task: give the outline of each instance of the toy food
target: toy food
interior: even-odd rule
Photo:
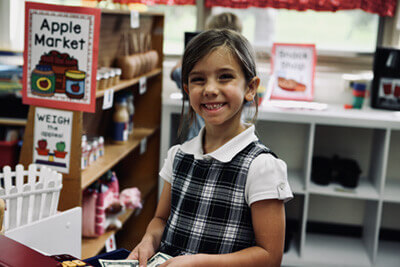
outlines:
[[[278,85],[281,89],[289,91],[297,91],[302,92],[306,90],[306,86],[303,84],[296,81],[292,79],[287,79],[282,77],[278,77]]]

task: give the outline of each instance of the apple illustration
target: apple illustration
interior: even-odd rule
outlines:
[[[61,152],[65,150],[65,142],[58,142],[57,141],[56,146],[57,151],[61,151]]]
[[[79,92],[80,88],[79,83],[76,83],[71,85],[71,90],[76,93]]]
[[[38,147],[43,150],[44,149],[46,149],[47,145],[47,141],[44,139],[42,139],[38,141]]]
[[[41,80],[39,83],[40,87],[43,88],[47,88],[49,84],[48,80]]]

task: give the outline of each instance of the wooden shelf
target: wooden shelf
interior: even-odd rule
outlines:
[[[117,144],[105,143],[105,152],[103,157],[101,157],[92,164],[87,168],[82,171],[81,189],[84,189],[103,175],[106,171],[110,169],[128,154],[140,145],[141,140],[152,135],[157,129],[139,128],[135,128],[132,135],[126,143],[122,144]]]
[[[82,238],[82,253],[81,258],[86,259],[94,256],[98,254],[102,250],[105,245],[106,240],[112,235],[117,233],[120,229],[114,229],[105,232],[104,234],[96,238]],[[154,181],[153,182],[143,186],[141,190],[142,199],[145,200],[150,193],[158,186]],[[136,210],[131,209],[127,209],[125,213],[119,216],[119,219],[123,225],[129,218],[135,214]]]
[[[161,69],[162,68],[157,68],[153,70],[140,76],[136,77],[132,79],[126,80],[121,80],[117,85],[107,88],[103,90],[97,90],[96,93],[96,98],[99,98],[104,96],[105,91],[111,89],[115,92],[126,89],[128,87],[137,84],[142,77],[150,78],[160,74],[162,72]]]
[[[27,122],[27,119],[11,118],[0,118],[0,125],[18,126],[25,126]]]

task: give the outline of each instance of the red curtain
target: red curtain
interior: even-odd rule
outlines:
[[[196,0],[129,0],[129,3],[140,3],[148,5],[160,4],[167,5],[196,5]]]
[[[266,7],[275,8],[279,8],[292,9],[302,11],[306,10],[325,11],[331,11],[355,9],[361,9],[368,12],[378,14],[381,16],[394,16],[396,8],[396,0],[205,0],[205,6],[209,8],[217,6],[236,8],[244,8],[253,7],[268,8]]]

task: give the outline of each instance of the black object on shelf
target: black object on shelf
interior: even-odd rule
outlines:
[[[0,117],[5,118],[19,118],[26,119],[28,114],[29,109],[29,105],[26,105],[22,103],[22,97],[19,95],[14,93],[11,93],[7,94],[0,94]]]
[[[313,157],[312,163],[311,180],[315,183],[321,185],[327,185],[332,182],[336,182],[347,188],[354,188],[358,186],[359,178],[362,171],[361,170],[356,160],[352,159],[345,158],[341,158],[336,155],[331,158],[326,157],[318,156]]]
[[[374,74],[373,82],[371,92],[371,106],[375,108],[385,109],[392,110],[400,110],[400,50],[395,48],[378,47],[375,52],[373,68]]]
[[[312,165],[311,180],[317,184],[323,185],[327,185],[331,182],[332,164],[332,160],[326,157],[319,156],[315,156],[312,160]]]

